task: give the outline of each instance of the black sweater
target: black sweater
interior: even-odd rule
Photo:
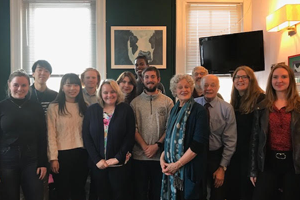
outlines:
[[[17,146],[27,146],[36,147],[37,151],[37,159],[38,167],[47,167],[47,133],[45,117],[43,110],[40,104],[34,102],[27,99],[15,99],[11,97],[0,102],[0,147]]]
[[[49,105],[52,101],[54,101],[57,96],[58,93],[48,88],[43,92],[41,92],[35,89],[34,84],[33,84],[30,89],[31,91],[30,100],[41,104],[46,115],[46,112]]]

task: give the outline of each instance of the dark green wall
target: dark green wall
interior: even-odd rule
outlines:
[[[115,79],[125,70],[123,69],[111,69],[111,36],[111,26],[167,26],[167,69],[160,69],[161,77],[161,81],[164,85],[167,91],[167,95],[171,96],[169,89],[169,83],[171,78],[175,73],[175,24],[176,20],[175,13],[176,13],[175,4],[176,0],[106,0],[106,22],[107,20],[106,28],[107,44],[106,48],[107,60],[107,77]],[[131,70],[133,73],[135,72]]]
[[[107,48],[106,46],[107,54],[107,77],[115,79],[125,70],[111,70],[111,58],[110,51],[111,53],[110,42],[110,26],[167,26],[167,69],[163,70],[160,70],[162,79],[161,80],[165,87],[168,95],[171,96],[169,89],[169,82],[171,78],[175,73],[175,10],[175,0],[106,0],[106,12]],[[10,13],[9,0],[0,0],[0,100],[5,97],[6,82],[10,72]]]
[[[8,77],[10,73],[10,5],[9,7],[10,1],[8,0],[0,0],[0,100],[4,99],[6,95],[7,81]]]

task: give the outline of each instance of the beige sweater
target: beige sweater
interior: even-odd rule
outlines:
[[[69,114],[65,115],[58,115],[58,103],[51,103],[48,108],[47,113],[48,138],[48,156],[49,160],[58,160],[58,150],[66,150],[78,148],[83,148],[82,129],[83,116],[79,116],[79,109],[77,103],[72,103],[66,102],[66,107]]]

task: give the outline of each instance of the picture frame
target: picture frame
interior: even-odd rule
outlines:
[[[288,63],[289,67],[296,73],[299,73],[300,71],[300,54],[295,54],[297,55],[293,55],[288,57]]]
[[[111,69],[134,69],[134,61],[137,56],[141,55],[145,55],[148,59],[149,65],[157,67],[159,69],[166,69],[166,26],[111,26]]]

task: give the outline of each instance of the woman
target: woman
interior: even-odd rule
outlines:
[[[99,200],[100,199],[111,200],[128,199],[128,182],[129,184],[128,174],[130,170],[126,164],[129,158],[125,155],[132,150],[134,144],[135,126],[135,118],[132,108],[127,104],[123,103],[123,95],[116,81],[112,80],[105,80],[102,84],[99,92],[100,104],[94,104],[89,107],[84,118],[83,129],[83,135],[84,143],[89,155],[90,160],[91,176],[96,185]]]
[[[84,189],[88,171],[87,160],[88,156],[86,151],[83,147],[82,128],[83,119],[87,106],[83,97],[81,83],[79,78],[76,74],[70,73],[64,75],[62,78],[58,95],[55,101],[49,105],[47,112],[48,136],[48,154],[55,184],[57,191],[58,200],[75,199],[81,200],[85,199],[85,191]]]
[[[284,64],[278,64],[272,68],[268,79],[266,91],[266,96],[265,100],[258,104],[256,111],[255,109],[253,131],[251,138],[250,175],[251,181],[255,187],[253,195],[253,200],[268,200],[275,199],[274,195],[278,189],[279,183],[283,191],[283,200],[300,200],[300,194],[299,190],[300,182],[300,98],[296,88],[295,77],[290,67]]]
[[[206,190],[205,171],[205,167],[208,145],[208,136],[209,132],[208,117],[204,107],[194,101],[192,97],[192,92],[194,88],[194,83],[190,75],[184,74],[180,74],[173,77],[170,82],[170,89],[174,97],[179,99],[171,111],[167,125],[166,136],[165,140],[164,151],[161,156],[160,160],[163,176],[161,195],[161,200],[174,200],[179,199],[184,200],[201,199],[205,199]]]
[[[20,200],[20,185],[22,188],[25,199],[39,200],[43,200],[43,183],[42,179],[46,176],[47,156],[47,133],[45,117],[41,105],[29,100],[28,95],[30,80],[29,82],[29,77],[24,71],[15,71],[9,76],[8,83],[8,98],[0,102],[0,179],[0,199],[11,200]]]
[[[137,96],[136,91],[137,84],[136,80],[134,76],[131,72],[127,71],[125,71],[118,77],[117,82],[122,92],[125,96],[125,103],[131,104],[129,103]]]
[[[239,66],[233,74],[233,83],[231,95],[231,104],[235,110],[236,121],[237,125],[237,144],[235,153],[231,159],[230,164],[226,173],[227,189],[227,200],[251,200],[253,192],[253,187],[248,177],[249,155],[250,139],[253,121],[253,112],[255,108],[255,105],[263,100],[265,96],[262,89],[259,86],[256,78],[252,69],[247,66]]]

